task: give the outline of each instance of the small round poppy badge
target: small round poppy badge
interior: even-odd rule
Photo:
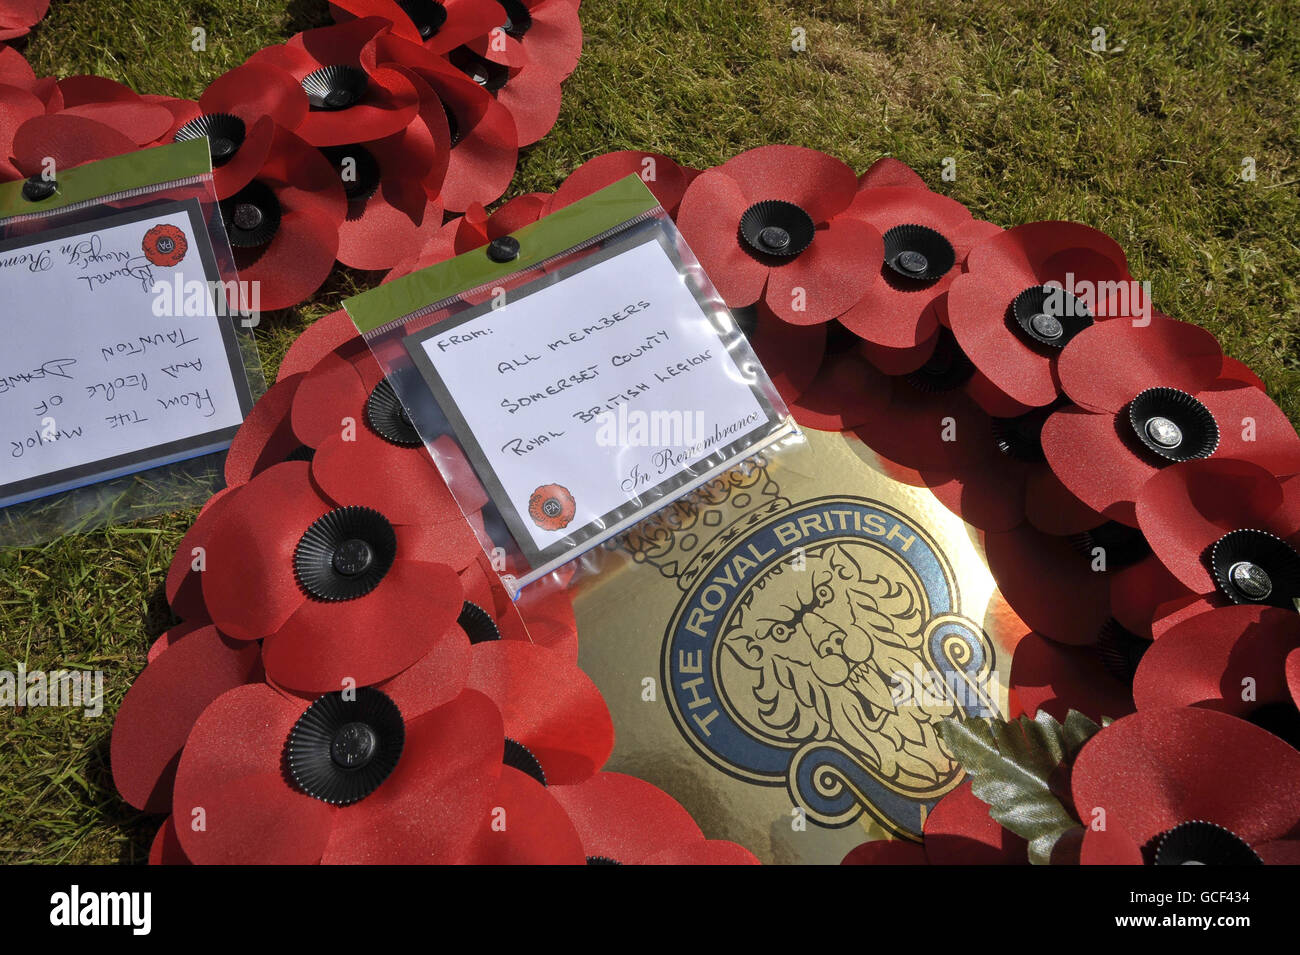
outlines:
[[[529,506],[529,516],[537,526],[549,531],[559,530],[567,526],[575,515],[576,507],[574,498],[567,488],[558,484],[548,484],[539,487],[530,495]]]
[[[184,232],[175,225],[165,223],[152,226],[143,237],[142,248],[147,259],[153,264],[164,267],[174,267],[183,260],[188,250],[188,241]]]

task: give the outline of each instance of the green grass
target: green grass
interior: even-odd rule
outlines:
[[[618,147],[655,149],[697,166],[716,164],[743,148],[785,141],[831,151],[860,170],[885,153],[913,164],[932,186],[968,204],[978,216],[1006,225],[1041,218],[1075,218],[1107,231],[1126,248],[1134,275],[1152,280],[1157,308],[1214,330],[1229,352],[1254,367],[1293,420],[1300,420],[1300,255],[1293,228],[1300,215],[1296,101],[1300,98],[1300,16],[1293,2],[1253,6],[1230,0],[1117,4],[925,0],[896,3],[721,0],[587,0],[582,8],[588,43],[554,132],[524,156],[512,192],[551,189],[584,158]],[[106,669],[106,712],[98,721],[55,709],[0,712],[0,861],[139,861],[155,826],[117,801],[106,764],[112,713],[168,619],[159,588],[192,512],[55,540],[44,547],[0,554],[0,669],[89,667]],[[207,82],[263,45],[329,18],[321,0],[211,0],[195,4],[142,0],[58,0],[25,49],[39,72],[107,74],[144,91],[194,97]],[[294,334],[371,276],[340,275],[306,308],[265,321],[262,353],[269,377]],[[190,51],[192,26],[207,28],[207,52]],[[806,30],[807,51],[792,54],[789,41],[796,26]],[[1108,31],[1108,52],[1090,48],[1097,25]],[[956,181],[939,180],[945,157],[956,159]],[[1242,158],[1254,157],[1258,179],[1242,181]]]

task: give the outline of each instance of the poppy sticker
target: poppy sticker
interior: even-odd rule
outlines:
[[[575,500],[567,488],[558,484],[549,484],[538,487],[531,495],[529,501],[529,515],[536,525],[548,531],[560,530],[569,524],[576,512]]]
[[[152,226],[143,237],[142,248],[149,261],[157,266],[173,267],[179,264],[184,258],[188,250],[188,241],[184,232],[177,226],[165,223]]]

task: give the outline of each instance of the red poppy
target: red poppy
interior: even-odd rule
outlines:
[[[12,158],[15,133],[29,120],[44,116],[46,112],[45,104],[33,92],[15,85],[4,83],[4,77],[0,76],[0,181],[11,181],[23,178],[31,173],[25,173]]]
[[[221,202],[221,213],[241,277],[241,310],[251,310],[256,303],[265,311],[291,307],[312,295],[330,275],[339,247],[339,231],[347,213],[347,199],[336,171],[325,156],[293,133],[276,126],[266,160],[252,180]],[[256,282],[261,302],[248,298],[247,291]]]
[[[776,316],[793,325],[821,324],[848,311],[877,280],[884,260],[884,239],[870,226],[847,212],[857,192],[857,178],[851,169],[838,160],[814,150],[791,146],[768,146],[746,151],[696,177],[681,200],[677,221],[682,234],[730,307],[745,307],[763,298]]]
[[[631,174],[637,174],[670,215],[675,215],[686,189],[697,175],[699,171],[680,165],[665,155],[634,150],[625,150],[605,153],[585,162],[570,174],[557,190],[546,211],[548,215]]]
[[[276,126],[292,131],[302,123],[309,111],[307,93],[295,78],[279,68],[251,61],[222,74],[207,87],[190,111],[172,110],[178,121],[167,141],[181,141],[202,136],[208,137],[212,157],[214,183],[219,199],[228,198],[248,185],[266,163],[275,142]]]
[[[379,17],[389,21],[394,34],[410,42],[423,44],[429,52],[444,55],[463,44],[484,36],[502,23],[502,6],[494,0],[407,0],[400,3],[395,0],[331,0],[330,8],[336,22],[345,22],[353,18]]]
[[[1179,583],[1197,596],[1215,595],[1234,604],[1263,604],[1292,610],[1300,592],[1300,477],[1283,480],[1252,462],[1218,458],[1187,461],[1163,469],[1147,481],[1137,498],[1137,521],[1158,560]]]
[[[426,239],[422,246],[410,252],[394,266],[385,281],[419,270],[488,244],[493,239],[513,232],[537,220],[544,214],[550,195],[542,193],[529,193],[510,199],[489,216],[481,204],[475,203],[461,216],[448,222]]]
[[[1295,855],[1300,815],[1300,753],[1269,733],[1235,717],[1200,708],[1160,707],[1125,716],[1099,732],[1082,748],[1073,765],[1071,777],[1073,803],[1085,829],[1081,858],[1085,864],[1141,864],[1144,860],[1159,863],[1241,864]]]
[[[515,119],[520,146],[533,145],[549,132],[558,117],[561,101],[560,85],[572,72],[579,58],[582,45],[582,31],[577,7],[569,0],[501,0],[505,23],[449,52],[450,61],[507,107]]]
[[[0,0],[0,41],[11,40],[24,36],[39,22],[46,16],[50,5],[49,0]]]
[[[1300,472],[1300,437],[1281,410],[1258,387],[1222,377],[1223,355],[1213,335],[1197,326],[1156,315],[1146,326],[1136,326],[1128,322],[1105,322],[1080,332],[1061,353],[1057,368],[1063,390],[1078,405],[1055,412],[1043,427],[1042,447],[1055,474],[1082,502],[1113,520],[1135,524],[1134,503],[1143,485],[1158,471],[1176,461],[1213,456],[1251,460],[1282,476]]]
[[[847,213],[869,223],[884,238],[885,252],[879,278],[855,305],[838,318],[842,324],[863,340],[862,351],[878,368],[889,374],[903,374],[916,370],[930,357],[940,330],[938,312],[930,306],[951,286],[972,246],[1002,230],[997,225],[974,219],[963,204],[924,188],[869,185],[859,190]]]
[[[942,798],[925,817],[922,845],[896,840],[882,840],[864,843],[853,850],[841,862],[845,865],[971,865],[1028,864],[1027,844],[1024,839],[1005,829],[990,816],[988,806],[972,793],[971,782],[967,780]]]
[[[365,52],[369,62],[399,67],[425,84],[439,100],[447,120],[451,145],[441,197],[446,209],[455,212],[465,211],[475,203],[489,203],[500,197],[509,185],[515,171],[520,143],[515,121],[508,108],[472,79],[446,61],[418,45],[395,35],[380,33]]]
[[[1050,404],[1059,397],[1055,359],[1060,347],[1082,328],[1095,321],[1140,315],[1148,303],[1132,283],[1123,250],[1105,234],[1078,223],[1049,221],[1024,224],[995,235],[977,244],[966,257],[963,273],[953,280],[947,296],[947,318],[961,348],[974,364],[989,387],[971,389],[991,414],[1006,414],[1008,401],[1025,410]]]
[[[319,450],[311,465],[291,461],[271,468],[225,496],[205,529],[205,568],[200,572],[203,606],[220,631],[242,641],[264,638],[263,661],[270,679],[298,690],[319,691],[341,686],[347,678],[363,685],[385,679],[426,654],[443,639],[462,608],[461,585],[456,573],[478,553],[478,546],[444,488],[429,480],[426,495],[410,491],[426,475],[414,456],[383,458],[386,445],[376,438],[370,472],[336,442]],[[367,475],[382,472],[389,480],[375,483]]]
[[[136,150],[157,142],[173,127],[173,113],[165,106],[147,100],[124,85],[103,77],[89,76],[73,76],[60,80],[45,114],[30,116],[14,130],[12,148],[14,163],[24,176],[40,174],[51,158],[57,171]]]
[[[300,84],[308,99],[309,109],[294,131],[313,146],[326,147],[378,140],[399,133],[419,117],[420,94],[405,73],[375,63],[373,45],[377,37],[389,34],[390,24],[376,17],[302,31],[282,45],[264,48],[250,57],[247,63],[279,68]]]
[[[1300,622],[1293,611],[1255,605],[1238,605],[1211,610],[1173,626],[1154,642],[1138,668],[1133,687],[1135,701],[1140,709],[1164,706],[1201,706],[1253,720],[1251,714],[1278,710],[1293,714],[1298,703],[1288,682],[1288,659],[1300,646]]]
[[[748,851],[734,843],[707,839],[686,810],[668,795],[649,783],[621,773],[602,772],[579,784],[553,787],[550,792],[563,807],[580,836],[583,852],[589,864],[757,864],[757,859]]]

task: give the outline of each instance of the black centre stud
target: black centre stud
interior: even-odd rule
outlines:
[[[939,232],[928,227],[912,224],[904,224],[889,229],[884,235],[884,264],[889,274],[917,283],[928,284],[935,282],[952,269],[956,261],[955,251],[949,241]]]
[[[51,197],[57,192],[57,182],[53,179],[47,179],[40,175],[36,175],[24,181],[21,191],[22,198],[30,202],[38,202]]]
[[[322,601],[343,601],[359,598],[375,589],[391,567],[396,555],[396,536],[393,527],[383,515],[371,508],[350,506],[331,511],[316,520],[299,539],[293,558],[295,575],[300,585],[309,596]]]
[[[368,796],[386,780],[400,760],[405,740],[405,724],[399,709],[387,695],[371,686],[348,691],[338,691],[320,696],[305,710],[290,732],[285,744],[285,760],[293,785],[308,795],[334,805],[350,805]]]
[[[370,79],[364,70],[349,65],[330,65],[314,71],[302,79],[301,85],[308,98],[310,108],[319,111],[338,111],[357,105],[364,98]]]
[[[1300,597],[1300,554],[1287,542],[1265,531],[1247,528],[1233,531],[1223,536],[1210,548],[1209,563],[1212,574],[1221,592],[1236,604],[1254,603],[1294,610],[1294,600]]]
[[[223,166],[234,157],[245,140],[247,131],[244,121],[239,116],[223,113],[201,115],[180,127],[173,138],[176,143],[201,138],[207,138],[210,154],[214,167]]]
[[[1154,865],[1220,865],[1235,866],[1262,865],[1263,861],[1250,845],[1234,833],[1222,826],[1206,821],[1192,820],[1180,824],[1155,837]]]
[[[527,6],[520,0],[496,0],[505,11],[506,19],[502,27],[509,36],[516,40],[522,40],[533,24],[532,16]]]
[[[398,5],[417,29],[422,39],[426,41],[433,38],[447,21],[448,14],[444,5],[434,0],[399,0]]]
[[[272,189],[255,179],[233,196],[220,202],[220,210],[231,246],[242,248],[253,248],[262,246],[270,242],[278,230],[281,219],[281,207]]]
[[[1025,341],[1054,349],[1062,348],[1080,332],[1094,323],[1093,316],[1083,301],[1063,288],[1051,285],[1029,287],[1017,295],[1009,309],[1011,325]]]
[[[370,429],[390,443],[403,447],[419,447],[422,443],[422,439],[412,423],[390,380],[386,377],[377,384],[368,397],[365,407],[365,420]]]
[[[505,263],[515,260],[520,255],[520,243],[515,237],[507,235],[495,238],[488,244],[486,254],[491,261],[498,263]]]
[[[493,62],[463,46],[452,51],[448,56],[449,61],[459,70],[489,92],[496,93],[505,86],[510,77],[509,67]]]
[[[815,237],[815,223],[809,214],[797,205],[783,200],[765,200],[750,206],[741,216],[739,230],[741,240],[750,251],[762,256],[785,258],[794,257],[806,250]]]
[[[1177,462],[1212,456],[1219,444],[1220,432],[1213,415],[1206,406],[1193,396],[1174,388],[1158,387],[1144,390],[1130,402],[1128,410],[1129,426],[1142,446],[1164,460]]]

